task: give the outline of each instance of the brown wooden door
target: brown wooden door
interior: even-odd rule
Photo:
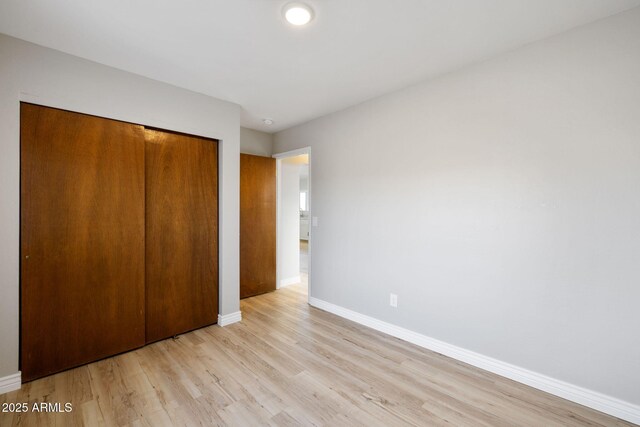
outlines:
[[[276,172],[275,159],[245,154],[241,154],[240,166],[240,297],[244,298],[276,290]]]
[[[218,308],[218,225],[217,141],[169,132],[145,129],[146,143],[146,341],[151,342],[217,322]]]
[[[144,173],[144,138],[141,126],[50,108],[22,103],[21,108],[21,366],[23,380],[27,381],[144,345],[145,339],[144,314],[144,242],[145,238]]]

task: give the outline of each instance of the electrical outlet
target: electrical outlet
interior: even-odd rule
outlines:
[[[392,307],[396,307],[397,309],[398,303],[398,296],[395,294],[391,293],[390,296],[390,306]]]

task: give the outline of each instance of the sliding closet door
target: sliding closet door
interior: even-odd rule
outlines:
[[[216,322],[218,310],[218,228],[217,141],[175,133],[146,129],[146,307],[146,342],[152,342]]]
[[[240,296],[243,298],[268,292],[276,289],[276,170],[275,159],[271,158],[251,155],[241,154],[240,163],[240,287]]]
[[[22,378],[27,381],[140,346],[145,343],[144,310],[144,220],[144,130],[141,126],[29,104],[21,104],[21,364]]]

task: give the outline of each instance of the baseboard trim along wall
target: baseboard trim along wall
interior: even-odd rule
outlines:
[[[280,288],[296,284],[301,282],[301,276],[299,275],[297,276],[296,276],[280,280]]]
[[[11,391],[17,390],[21,388],[21,373],[20,371],[14,374],[0,378],[0,395]]]
[[[218,317],[218,326],[224,327],[225,326],[238,322],[242,320],[241,310],[236,312],[224,315],[219,314]]]
[[[447,343],[374,318],[313,297],[309,297],[309,305],[355,322],[427,349],[524,384],[599,411],[633,423],[640,424],[640,406],[559,380],[459,347]]]

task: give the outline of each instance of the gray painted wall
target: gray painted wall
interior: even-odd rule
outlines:
[[[313,239],[312,296],[512,364],[640,405],[640,163],[640,8],[528,46],[490,60],[276,134],[274,152],[312,146],[314,215],[320,217]],[[389,307],[389,292],[399,294],[398,309]]]
[[[263,132],[247,128],[241,127],[240,130],[240,152],[243,153],[269,157],[273,154],[273,134]]]
[[[0,34],[0,301],[0,377],[18,372],[19,256],[19,101],[23,100],[65,109],[219,139],[220,177],[220,314],[229,314],[239,310],[239,132],[240,107],[236,105],[101,65]]]

